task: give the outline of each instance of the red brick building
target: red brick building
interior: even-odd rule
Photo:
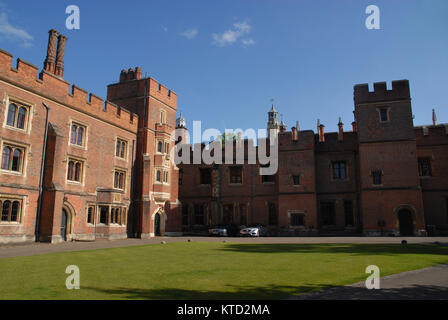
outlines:
[[[181,231],[176,228],[177,192],[177,172],[166,160],[167,154],[173,143],[170,139],[170,134],[174,127],[176,108],[176,95],[153,79],[141,79],[141,68],[122,72],[119,83],[109,86],[107,102],[75,85],[71,85],[63,79],[66,38],[55,30],[50,30],[48,48],[43,70],[21,59],[12,67],[12,54],[0,50],[0,149],[2,153],[0,173],[0,243],[35,241],[59,242],[66,240],[92,240],[99,238],[119,239],[134,236],[144,237],[156,234],[164,234],[166,230]]]
[[[278,133],[279,153],[278,157],[279,169],[275,176],[259,176],[260,164],[218,165],[190,164],[180,166],[182,175],[179,197],[183,205],[182,222],[184,232],[198,233],[215,224],[264,224],[276,235],[338,235],[355,234],[378,235],[406,235],[447,234],[448,227],[448,125],[438,125],[434,116],[433,126],[413,127],[409,84],[407,80],[392,81],[392,90],[387,90],[386,83],[374,83],[374,92],[369,92],[367,84],[354,86],[354,114],[353,131],[345,132],[340,118],[338,125],[339,133],[325,133],[323,124],[318,123],[317,134],[312,131],[301,131],[294,127],[288,133],[284,124],[278,123],[277,112],[273,107],[269,113],[268,129],[276,129]]]

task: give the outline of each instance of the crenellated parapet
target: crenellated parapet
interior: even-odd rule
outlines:
[[[113,124],[133,132],[137,132],[138,124],[138,116],[122,108],[91,93],[90,94],[85,90],[64,80],[60,77],[50,72],[44,70],[39,73],[38,67],[22,59],[17,59],[16,66],[12,67],[13,59],[13,55],[0,49],[0,80],[22,88],[41,96],[46,99],[62,104]]]
[[[390,101],[401,100],[410,100],[409,80],[396,80],[392,82],[392,89],[387,91],[387,86],[386,82],[377,82],[373,84],[374,91],[369,91],[369,87],[368,84],[359,84],[354,86],[354,103],[356,104],[376,102]]]

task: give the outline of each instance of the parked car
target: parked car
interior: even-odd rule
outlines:
[[[227,228],[224,226],[220,226],[221,225],[217,226],[213,226],[215,227],[209,229],[209,235],[212,236],[227,236]]]
[[[260,224],[255,224],[257,225],[250,225],[240,230],[240,235],[243,236],[249,236],[254,237],[267,236],[268,234],[268,229],[264,226]]]

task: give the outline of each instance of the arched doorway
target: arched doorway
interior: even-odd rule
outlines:
[[[61,221],[60,232],[61,237],[65,242],[67,239],[67,228],[68,214],[66,210],[64,209],[62,209]]]
[[[398,212],[398,216],[400,233],[401,236],[413,236],[414,234],[414,226],[412,214],[408,209],[403,209]]]
[[[155,236],[159,236],[161,235],[160,228],[160,222],[161,218],[159,213],[156,213],[154,219],[154,232]]]

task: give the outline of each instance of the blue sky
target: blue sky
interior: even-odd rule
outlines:
[[[448,67],[448,0],[388,0],[288,1],[284,0],[144,1],[131,0],[125,1],[25,1],[0,1],[0,48],[42,67],[45,56],[49,29],[55,28],[68,37],[64,79],[102,97],[106,97],[106,85],[118,81],[120,69],[138,66],[143,67],[143,74],[154,77],[178,94],[178,105],[187,119],[191,128],[191,120],[203,120],[203,128],[265,128],[271,97],[289,129],[299,120],[301,129],[315,129],[318,117],[326,127],[326,131],[337,131],[338,117],[342,117],[348,131],[353,120],[353,84],[387,81],[389,88],[391,80],[410,79],[413,102],[414,125],[431,124],[431,109],[436,108],[439,123],[448,122],[448,103],[446,98]],[[71,4],[79,5],[81,15],[81,30],[66,30],[65,25],[65,7]],[[366,7],[372,3],[380,8],[380,30],[369,30],[365,27]]]

